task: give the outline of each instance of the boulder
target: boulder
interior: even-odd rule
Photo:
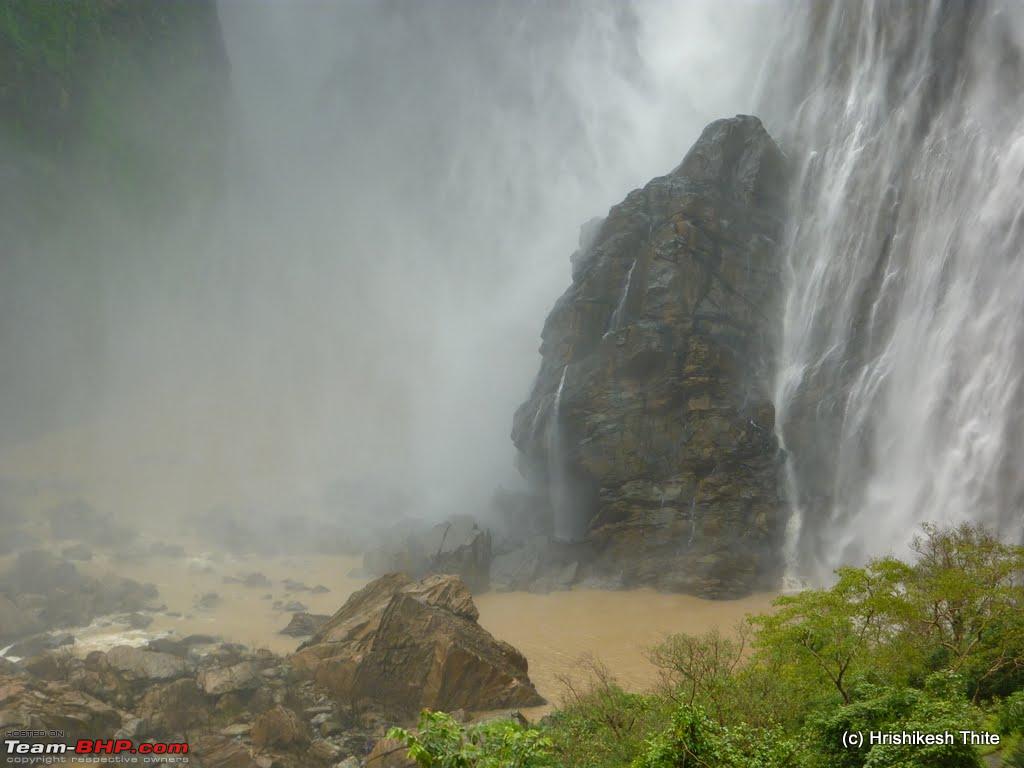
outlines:
[[[200,737],[196,740],[192,752],[204,768],[259,768],[259,765],[252,756],[250,750],[234,738],[217,734],[208,734]]]
[[[0,731],[7,732],[14,730],[63,730],[68,741],[77,737],[96,738],[96,734],[105,733],[112,734],[122,725],[122,713],[89,695],[58,682],[50,682],[29,678],[0,675]]]
[[[209,706],[206,698],[194,679],[189,678],[181,678],[169,683],[155,685],[147,689],[134,711],[142,718],[147,734],[156,737],[168,737],[206,723],[209,717]]]
[[[470,516],[456,516],[447,521],[429,527],[405,523],[385,534],[379,546],[371,549],[363,556],[364,571],[375,576],[396,572],[404,572],[416,579],[429,574],[450,574],[459,576],[473,592],[479,593],[489,588],[492,541],[490,531],[480,528]]]
[[[8,650],[8,655],[21,658],[33,656],[46,652],[73,645],[75,641],[74,636],[66,633],[46,634],[33,636],[13,644]]]
[[[258,670],[252,662],[244,661],[237,664],[223,667],[219,666],[201,670],[197,676],[197,681],[199,685],[207,695],[215,696],[235,692],[254,689],[259,686],[260,678]]]
[[[511,646],[494,638],[476,622],[479,613],[465,584],[456,576],[436,575],[417,582],[402,574],[389,574],[356,591],[333,617],[290,658],[294,669],[309,676],[341,701],[363,704],[403,717],[411,716],[423,708],[450,710],[459,708],[476,711],[543,704],[528,676],[526,659]]]
[[[11,639],[45,629],[87,625],[97,616],[153,609],[158,594],[154,586],[114,576],[102,580],[82,574],[73,563],[41,550],[22,551],[13,563],[0,577],[0,601],[0,639]],[[18,611],[11,609],[12,602]]]
[[[512,437],[519,452],[518,466],[544,500],[555,538],[585,545],[574,581],[644,586],[714,597],[736,596],[776,582],[785,515],[779,488],[779,449],[775,438],[771,386],[775,326],[770,320],[781,289],[779,253],[786,187],[783,155],[756,117],[742,116],[711,123],[677,169],[630,193],[599,225],[590,225],[574,261],[572,284],[555,304],[542,330],[541,367],[530,395],[515,413]],[[498,564],[513,582],[533,566],[528,552]],[[568,563],[558,564],[566,571],[543,587],[567,581]]]
[[[329,615],[313,614],[306,612],[295,612],[288,625],[280,631],[280,634],[296,637],[307,637],[312,635],[330,619]]]
[[[309,743],[308,729],[302,720],[293,711],[279,705],[270,709],[261,715],[254,721],[251,733],[252,743],[258,748],[291,748],[303,746]]]
[[[4,594],[0,594],[0,642],[2,642],[27,635],[42,629],[43,625],[36,612],[24,608],[18,605]]]
[[[403,742],[393,739],[385,738],[377,741],[373,749],[367,757],[365,764],[366,768],[415,768],[418,764],[408,757],[408,748]]]
[[[183,659],[170,654],[152,651],[125,645],[113,647],[106,654],[106,662],[114,669],[134,679],[147,681],[168,680],[186,675],[190,669]]]

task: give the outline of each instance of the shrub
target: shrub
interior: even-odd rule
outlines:
[[[413,733],[401,728],[392,728],[388,733],[388,737],[404,742],[409,749],[408,756],[423,768],[555,768],[551,740],[536,729],[525,727],[513,720],[499,720],[463,727],[448,714],[426,710],[421,713],[417,732]]]
[[[790,768],[798,765],[796,744],[782,737],[778,732],[750,728],[745,726],[725,727],[708,717],[702,708],[683,704],[674,713],[669,727],[646,742],[641,753],[632,763],[632,768]]]

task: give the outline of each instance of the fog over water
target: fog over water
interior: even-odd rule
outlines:
[[[428,517],[486,510],[495,487],[519,483],[509,436],[512,411],[531,386],[543,317],[566,284],[580,226],[650,178],[673,168],[709,120],[755,109],[755,89],[769,41],[766,8],[747,2],[436,2],[258,3],[224,0],[219,9],[230,75],[225,101],[225,151],[218,199],[152,227],[112,211],[95,226],[103,237],[80,237],[75,223],[102,207],[107,179],[91,179],[81,213],[73,201],[41,248],[12,251],[2,264],[0,447],[8,493],[49,488],[45,498],[82,496],[141,525],[219,507],[344,519],[374,510]],[[165,149],[172,162],[196,138],[170,134]]]

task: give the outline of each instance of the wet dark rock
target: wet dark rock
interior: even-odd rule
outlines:
[[[44,652],[74,645],[75,640],[74,636],[66,633],[61,634],[45,634],[32,637],[14,644],[8,650],[8,655],[18,657],[26,657],[35,656]]]
[[[36,632],[43,628],[43,623],[35,611],[28,610],[17,604],[4,594],[0,593],[0,643]]]
[[[288,625],[280,631],[280,634],[296,637],[304,637],[313,635],[331,618],[327,615],[313,614],[306,612],[295,612]]]
[[[241,582],[244,586],[252,588],[267,588],[271,586],[271,583],[268,577],[259,572],[256,572],[245,575],[241,580]]]
[[[201,611],[209,611],[213,610],[220,605],[222,599],[219,594],[212,592],[208,592],[197,598],[194,602],[195,609]]]
[[[42,630],[87,625],[97,616],[153,609],[158,595],[155,586],[116,576],[110,576],[99,579],[81,573],[73,563],[41,550],[20,552],[11,567],[0,576],[0,638],[13,639]]]
[[[585,239],[574,261],[573,282],[548,315],[542,335],[542,365],[529,398],[516,412],[512,434],[523,473],[545,498],[544,510],[556,537],[586,544],[574,581],[611,580],[626,586],[643,585],[713,597],[735,596],[775,583],[784,517],[778,486],[779,460],[770,387],[775,327],[771,321],[780,286],[779,242],[785,187],[783,155],[755,117],[741,116],[711,123],[677,169],[630,193]],[[498,562],[503,583],[518,583],[532,567],[532,551]],[[563,563],[564,572],[538,577],[544,588],[568,581],[569,568]]]
[[[449,574],[459,576],[474,593],[484,592],[489,588],[492,541],[491,532],[480,527],[470,516],[456,516],[448,521],[430,526],[406,522],[383,534],[381,543],[364,554],[363,569],[367,574],[377,576],[394,572],[404,572],[415,579],[430,574]]]

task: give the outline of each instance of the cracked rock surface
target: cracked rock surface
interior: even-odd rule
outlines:
[[[779,466],[770,383],[781,269],[779,252],[785,195],[784,156],[756,117],[739,116],[711,123],[677,169],[630,193],[603,221],[584,226],[580,249],[573,257],[573,282],[551,310],[542,333],[542,365],[529,398],[516,412],[512,437],[520,453],[520,469],[548,498],[557,535],[559,515],[569,515],[578,540],[569,559],[579,561],[575,583],[651,587],[713,597],[737,596],[773,582],[784,517],[779,495]]]

